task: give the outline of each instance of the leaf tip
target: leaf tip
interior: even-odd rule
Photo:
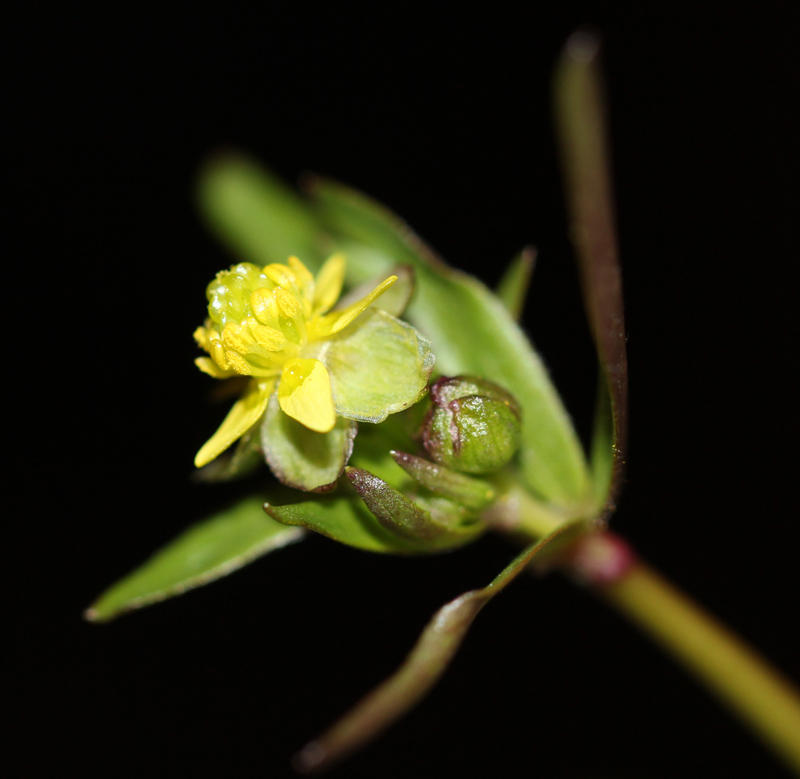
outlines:
[[[100,601],[94,603],[84,610],[81,617],[87,622],[95,624],[100,624],[108,622],[114,619],[123,610],[115,611],[110,611],[101,607]]]
[[[306,745],[297,753],[293,757],[291,763],[294,770],[299,774],[308,775],[319,771],[324,764],[328,755],[327,751],[319,740],[313,740]]]
[[[580,29],[573,33],[568,39],[565,45],[565,52],[568,57],[573,60],[584,64],[592,62],[596,57],[600,49],[601,43],[600,36],[595,32],[589,29]]]

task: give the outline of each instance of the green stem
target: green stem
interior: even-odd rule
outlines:
[[[590,585],[603,597],[678,660],[716,695],[780,757],[800,775],[800,691],[764,658],[710,614],[648,566],[637,559],[625,542],[607,531],[580,539],[561,561],[562,568]]]
[[[678,659],[741,718],[772,749],[800,774],[800,691],[766,660],[707,612],[644,563],[636,562],[619,580],[598,588],[603,596]]]

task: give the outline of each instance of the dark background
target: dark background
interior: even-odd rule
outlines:
[[[573,29],[589,22],[604,34],[629,338],[631,427],[627,484],[613,525],[653,563],[746,636],[796,679],[800,673],[795,631],[800,604],[798,583],[796,249],[797,203],[797,17],[794,3],[644,4],[558,2],[512,11],[512,6],[360,12],[338,4],[265,4],[263,13],[240,13],[229,3],[206,12],[191,4],[29,4],[10,29],[11,77],[6,121],[18,135],[6,149],[14,204],[6,253],[6,354],[10,439],[6,558],[11,574],[4,641],[20,651],[10,671],[4,761],[13,776],[283,776],[291,754],[396,666],[434,610],[463,591],[486,584],[514,553],[505,542],[491,537],[449,556],[415,560],[371,556],[312,537],[211,586],[103,627],[84,624],[79,614],[97,593],[186,526],[226,502],[234,490],[191,485],[192,458],[223,414],[205,401],[208,382],[194,367],[191,332],[204,316],[204,286],[230,259],[205,231],[192,206],[193,179],[203,157],[224,145],[249,150],[291,181],[308,169],[339,178],[391,205],[452,263],[495,283],[508,259],[526,242],[538,245],[540,256],[525,322],[583,434],[592,411],[594,368],[566,232],[550,119],[549,79],[560,46]],[[448,674],[427,700],[371,748],[330,773],[332,777],[484,776],[593,777],[784,776],[781,766],[669,660],[602,604],[559,577],[521,579],[483,612]]]

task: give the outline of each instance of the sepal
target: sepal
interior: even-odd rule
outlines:
[[[305,491],[326,492],[334,489],[337,481],[350,457],[358,425],[352,420],[336,417],[334,428],[325,433],[316,432],[282,412],[277,394],[273,394],[269,401],[260,429],[261,443],[265,458],[271,470],[284,485]]]
[[[463,507],[444,498],[420,496],[413,500],[385,481],[362,468],[346,467],[345,473],[352,486],[381,525],[395,535],[428,546],[433,550],[455,548],[475,539],[484,532],[485,526],[470,512]]]
[[[390,453],[394,461],[407,473],[424,487],[433,492],[461,504],[466,508],[478,511],[489,505],[495,497],[495,489],[488,482],[456,472],[444,466],[404,452],[392,450]]]

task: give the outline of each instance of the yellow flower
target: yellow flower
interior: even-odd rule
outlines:
[[[195,463],[199,468],[212,460],[248,431],[264,414],[276,386],[280,410],[314,432],[325,434],[333,430],[338,415],[350,419],[375,422],[413,403],[424,391],[434,361],[426,340],[408,325],[380,311],[350,327],[367,308],[398,279],[392,275],[358,301],[339,310],[331,311],[341,294],[346,262],[339,253],[328,259],[315,278],[297,257],[289,257],[287,265],[275,263],[262,268],[244,262],[218,274],[207,290],[209,318],[194,334],[196,341],[210,356],[196,359],[197,367],[214,378],[225,379],[240,375],[252,377],[243,395],[236,403],[219,429],[197,454]],[[407,363],[410,356],[412,372],[422,378],[421,390],[418,380],[403,388],[403,381],[387,378],[393,364]],[[356,365],[365,351],[381,375],[377,379],[369,366]]]

